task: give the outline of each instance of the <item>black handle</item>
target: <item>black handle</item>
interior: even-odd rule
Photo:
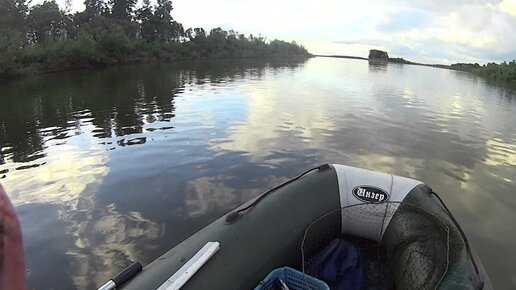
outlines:
[[[138,262],[134,262],[115,276],[112,280],[116,285],[118,287],[120,286],[142,270],[142,265]]]

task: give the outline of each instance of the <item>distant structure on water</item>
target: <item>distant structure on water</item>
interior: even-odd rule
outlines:
[[[369,56],[367,57],[371,60],[387,60],[389,59],[388,52],[379,50],[373,49],[369,51]]]

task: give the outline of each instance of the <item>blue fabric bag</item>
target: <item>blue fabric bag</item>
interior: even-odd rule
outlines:
[[[357,248],[347,241],[342,239],[335,239],[320,252],[309,261],[306,269],[306,273],[312,276],[322,280],[328,284],[331,289],[341,290],[356,289],[367,289],[367,280],[365,268],[365,258]]]

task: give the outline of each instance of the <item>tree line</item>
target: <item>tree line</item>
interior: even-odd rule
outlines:
[[[499,64],[494,63],[490,63],[482,65],[469,63],[463,63],[451,64],[450,68],[458,70],[470,72],[484,77],[491,80],[501,82],[505,82],[514,85],[516,84],[516,60],[513,60],[509,62],[503,62]]]
[[[65,10],[58,6],[55,0],[51,0],[29,7],[29,0],[1,0],[0,5],[0,75],[6,75],[46,71],[54,71],[102,65],[163,60],[221,58],[293,58],[306,57],[310,55],[304,47],[294,42],[287,42],[280,40],[269,41],[262,36],[244,35],[232,30],[227,31],[217,27],[206,32],[202,27],[184,29],[182,24],[174,20],[171,14],[173,8],[171,0],[158,0],[153,4],[148,0],[137,6],[137,0],[85,0],[85,11],[70,13],[70,0],[67,0]]]

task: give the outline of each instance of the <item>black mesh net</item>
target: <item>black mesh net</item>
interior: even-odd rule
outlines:
[[[447,220],[423,208],[409,203],[391,202],[377,204],[367,203],[348,206],[328,213],[313,221],[306,229],[301,247],[302,257],[302,273],[324,280],[333,290],[335,285],[335,281],[325,281],[327,263],[320,262],[328,257],[321,256],[331,247],[343,246],[348,249],[346,254],[359,261],[359,269],[352,269],[356,274],[350,274],[365,277],[366,281],[352,282],[364,289],[437,289],[448,270],[450,258],[450,248],[463,246],[459,236],[453,234]],[[352,271],[349,269],[336,269],[341,272]],[[458,241],[451,239],[456,237]]]

